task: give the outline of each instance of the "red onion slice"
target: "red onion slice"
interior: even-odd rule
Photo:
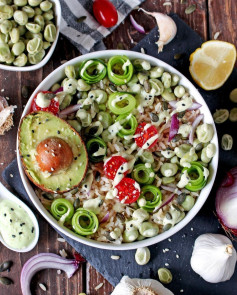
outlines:
[[[136,30],[140,33],[145,34],[145,30],[144,27],[143,27],[135,21],[135,20],[131,14],[130,15],[130,19],[131,23]]]
[[[49,253],[42,253],[37,255],[36,255],[29,259],[24,265],[22,269],[20,281],[21,281],[21,286],[22,294],[25,295],[31,295],[30,287],[30,283],[33,276],[39,271],[43,269],[59,269],[65,271],[69,279],[72,276],[78,268],[79,262],[79,261],[64,258],[55,254]]]
[[[231,235],[232,234],[236,236],[237,236],[237,220],[236,216],[237,208],[237,167],[236,167],[232,169],[227,173],[227,181],[225,178],[224,180],[221,184],[217,192],[215,206],[216,204],[216,211],[219,221],[226,232],[227,233]]]
[[[189,141],[192,145],[193,144],[194,134],[197,127],[202,120],[203,120],[204,116],[203,114],[200,114],[194,121],[192,125],[192,127],[191,131],[189,135]]]
[[[192,110],[196,110],[200,108],[201,107],[203,106],[199,103],[195,102],[194,102],[191,107],[187,109],[188,111]],[[176,105],[177,101],[173,100],[175,101],[170,101],[169,104],[172,108],[176,109]]]
[[[72,105],[66,108],[59,113],[59,117],[63,117],[68,115],[77,111],[81,108],[81,104],[75,104],[77,105]]]
[[[174,187],[169,186],[161,185],[161,188],[167,191],[175,193],[174,192],[176,192],[177,195],[178,193],[178,195],[182,193],[181,191]]]
[[[103,223],[107,222],[109,218],[109,216],[110,216],[109,211],[102,219],[100,222],[100,224]]]
[[[59,92],[63,92],[63,87],[58,88],[56,91],[52,92],[55,94],[57,94]]]
[[[176,194],[172,194],[161,206],[155,208],[153,212],[154,213],[158,212],[159,210],[168,204],[174,199],[175,195]]]
[[[179,128],[179,121],[177,117],[177,114],[174,114],[171,119],[171,125],[169,135],[169,142],[173,139],[178,132]]]

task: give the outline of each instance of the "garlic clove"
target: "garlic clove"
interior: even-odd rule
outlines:
[[[111,295],[163,295],[174,295],[171,291],[166,288],[159,282],[155,280],[151,279],[138,279],[136,278],[132,279],[127,276],[124,276],[121,280],[120,282],[115,288]]]
[[[159,39],[156,43],[158,46],[158,53],[162,51],[163,51],[163,46],[167,44],[172,41],[175,36],[177,32],[177,28],[176,24],[172,18],[167,15],[157,12],[148,12],[145,10],[141,8],[138,10],[142,10],[145,13],[154,17],[156,20],[159,30]]]

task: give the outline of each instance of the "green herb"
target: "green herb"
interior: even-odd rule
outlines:
[[[191,4],[190,6],[185,9],[185,13],[188,14],[189,14],[193,13],[196,9],[196,5],[195,4]]]

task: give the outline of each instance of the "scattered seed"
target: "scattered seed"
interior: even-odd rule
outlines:
[[[181,59],[182,57],[183,59],[184,53],[178,53],[174,55],[174,59],[177,60]]]
[[[193,13],[196,9],[196,5],[194,4],[192,4],[185,9],[185,14],[189,14]]]
[[[67,62],[67,60],[63,60],[59,63],[63,64]]]
[[[120,50],[124,49],[124,47],[123,42],[122,44],[121,42],[117,44],[117,49],[122,49]]]
[[[13,284],[13,281],[10,279],[6,277],[0,277],[0,283],[3,285],[8,285]]]
[[[173,204],[173,208],[178,211],[181,212],[182,212],[179,207]]]
[[[96,291],[100,289],[103,285],[105,283],[101,283],[95,287],[95,289]]]
[[[57,274],[61,274],[61,270],[57,270]]]
[[[163,101],[162,104],[162,106],[164,110],[168,110],[168,102],[167,101]]]
[[[184,193],[180,193],[182,194],[178,195],[177,200],[178,204],[180,205],[184,202],[186,198],[186,194]]]
[[[65,242],[65,239],[61,238],[58,238],[56,239],[60,242]]]
[[[78,23],[80,23],[86,20],[87,16],[83,16],[79,17],[76,21]]]
[[[229,97],[232,102],[237,103],[237,88],[236,88],[234,89],[230,92],[230,93]]]
[[[146,79],[144,82],[144,88],[147,93],[149,93],[151,90],[151,86],[148,80]]]
[[[217,111],[213,114],[214,122],[218,124],[224,123],[229,117],[229,111],[226,109],[218,109],[220,110],[215,110]]]
[[[236,122],[237,120],[237,108],[233,108],[230,110],[229,119],[231,122]]]
[[[158,115],[157,115],[154,113],[149,113],[149,117],[150,116],[152,122],[158,122],[159,118]]]
[[[68,256],[65,250],[63,249],[59,251],[60,255],[64,258],[66,258]]]
[[[163,232],[169,230],[172,226],[172,224],[171,224],[167,223],[169,224],[164,225],[163,230]]]
[[[177,253],[176,258],[178,259],[180,257]]]
[[[163,6],[171,6],[173,4],[170,2],[165,2],[164,1]]]
[[[213,37],[214,40],[218,39],[219,36],[221,32],[216,32]]]
[[[73,204],[75,210],[77,210],[80,206],[80,199],[78,198],[76,198]]]
[[[0,266],[0,272],[2,272],[10,269],[13,263],[11,262],[13,261],[7,261],[3,262]]]
[[[115,260],[119,260],[120,258],[120,256],[113,255],[112,254],[111,259]]]
[[[29,94],[28,87],[24,85],[23,87],[22,85],[21,95],[22,93],[23,98],[27,99],[29,96]]]
[[[39,283],[39,287],[44,291],[47,291],[47,289],[45,285],[41,283]]]
[[[141,53],[146,54],[145,49],[143,48],[141,48]]]
[[[202,150],[203,148],[203,143],[198,143],[195,148],[195,152],[196,150],[197,152]]]
[[[180,134],[176,134],[172,140],[172,142],[178,142],[181,138],[182,140],[182,135]]]

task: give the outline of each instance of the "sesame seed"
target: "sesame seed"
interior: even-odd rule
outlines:
[[[120,256],[114,255],[113,256],[112,254],[111,259],[115,260],[119,260],[120,258]]]
[[[23,234],[23,232],[19,232],[19,235]]]
[[[12,223],[12,219],[10,219],[10,223]]]
[[[105,283],[101,283],[95,287],[95,289],[96,291],[101,288],[104,284]]]
[[[176,257],[178,260],[180,256],[177,254],[176,253]]]
[[[77,160],[77,157],[74,157],[74,160]]]
[[[43,146],[48,147],[48,145],[46,144]]]
[[[61,148],[61,144],[57,145],[60,147],[58,148]]]
[[[34,231],[34,227],[32,227],[31,231],[33,234]]]
[[[32,133],[34,133],[34,130],[32,130]]]
[[[61,274],[61,270],[57,270],[57,274]]]
[[[11,236],[14,238],[17,236],[13,235]]]
[[[169,263],[165,263],[165,266],[169,266]]]
[[[13,178],[13,174],[10,174],[10,177]]]
[[[47,291],[47,289],[45,285],[41,283],[39,283],[39,287],[44,291]]]
[[[179,291],[182,293],[185,291],[182,289]]]
[[[11,207],[11,211],[14,211],[13,207],[12,209]]]
[[[191,228],[191,231],[193,231],[193,228]]]
[[[55,155],[56,154],[52,153],[52,156],[55,157]]]
[[[60,134],[60,131],[58,129],[57,134]]]
[[[54,171],[54,168],[51,167],[51,171]]]

